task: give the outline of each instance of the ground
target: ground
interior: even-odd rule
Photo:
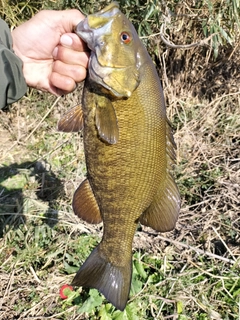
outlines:
[[[182,206],[178,223],[173,231],[161,235],[149,228],[139,226],[133,242],[133,280],[129,304],[124,314],[116,311],[95,290],[79,289],[65,301],[60,300],[59,289],[63,284],[70,283],[75,273],[101,237],[102,225],[93,226],[85,223],[73,214],[71,204],[73,193],[86,174],[81,133],[68,134],[57,132],[56,127],[58,120],[63,113],[80,101],[81,90],[60,99],[30,89],[26,97],[0,113],[0,306],[0,319],[135,319],[239,319],[240,315],[240,209],[239,205],[240,189],[239,153],[240,105],[239,65],[238,55],[230,55],[229,61],[224,61],[206,69],[203,77],[190,85],[180,72],[172,81],[171,75],[162,78],[167,104],[167,113],[173,125],[177,151],[175,174],[182,198]]]

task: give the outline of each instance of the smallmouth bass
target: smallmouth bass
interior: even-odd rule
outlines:
[[[93,251],[81,267],[73,280],[72,285],[97,288],[118,310],[124,310],[128,299],[130,289],[132,272],[132,243],[136,227],[140,223],[161,232],[168,231],[174,228],[179,215],[180,205],[180,196],[176,185],[170,172],[175,159],[175,145],[170,125],[166,115],[164,98],[159,78],[153,63],[132,24],[121,12],[117,3],[113,2],[98,13],[90,15],[78,24],[75,31],[87,44],[91,51],[88,73],[84,86],[82,101],[82,108],[78,107],[70,110],[59,122],[58,129],[66,132],[79,130],[83,127],[84,148],[87,168],[87,178],[80,185],[73,196],[73,211],[84,220],[90,223],[98,223],[103,221],[104,228],[103,237],[100,243]]]

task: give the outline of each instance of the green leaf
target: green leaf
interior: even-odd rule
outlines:
[[[139,320],[139,317],[137,315],[137,309],[134,303],[129,303],[131,304],[128,304],[123,312],[122,312],[118,310],[113,313],[113,315],[112,319],[115,320]]]
[[[181,301],[177,301],[177,312],[178,316],[180,314],[182,314],[183,310],[183,302]]]
[[[118,310],[113,313],[113,318],[111,319],[116,320],[123,320],[127,319],[125,316],[125,311],[122,312]]]
[[[225,38],[228,43],[232,44],[232,40],[225,30],[220,26],[218,28],[223,37]]]
[[[149,19],[151,17],[155,10],[155,4],[152,4],[149,9],[148,7],[145,12],[145,20]]]
[[[27,179],[25,174],[18,174],[12,177],[9,177],[1,183],[1,187],[3,187],[8,190],[19,190],[23,189],[27,182]]]
[[[127,305],[125,310],[127,315],[127,319],[130,320],[139,320],[139,317],[137,315],[137,309],[135,304],[133,303],[131,303]]]
[[[112,317],[110,313],[110,311],[111,307],[112,309],[111,304],[105,304],[107,305],[102,305],[100,310],[99,313],[100,320],[112,320]]]
[[[131,295],[135,295],[139,292],[141,291],[143,283],[142,285],[142,283],[137,277],[137,273],[135,267],[133,269],[133,273],[131,287]]]
[[[144,279],[148,278],[147,277],[147,273],[145,271],[144,267],[142,263],[138,261],[135,261],[134,264],[137,271],[140,276]]]
[[[69,274],[72,274],[77,272],[79,268],[77,267],[70,266],[65,260],[64,262],[64,267],[65,271]]]
[[[102,303],[104,298],[101,296],[100,296],[99,292],[95,289],[90,289],[89,293],[90,297],[83,303],[82,308],[81,306],[78,310],[79,313],[85,313],[83,312],[89,313],[93,311],[94,311],[95,308],[100,306]]]

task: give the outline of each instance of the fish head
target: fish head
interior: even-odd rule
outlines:
[[[91,51],[91,55],[89,63],[89,76],[91,80],[99,84],[109,91],[118,98],[130,97],[133,91],[137,88],[140,81],[140,74],[139,70],[143,62],[141,53],[145,49],[139,38],[137,33],[132,24],[120,10],[117,3],[113,2],[105,8],[97,13],[90,15],[78,24],[75,30],[78,36],[86,42]]]

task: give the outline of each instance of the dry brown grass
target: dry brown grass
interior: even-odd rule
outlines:
[[[129,305],[134,307],[136,319],[178,319],[183,320],[240,319],[240,205],[240,158],[239,154],[240,110],[240,66],[239,41],[232,47],[223,48],[217,60],[211,58],[210,48],[194,48],[187,51],[166,48],[163,44],[159,48],[160,54],[154,53],[161,75],[167,103],[167,112],[173,124],[177,146],[176,176],[182,197],[182,207],[180,217],[175,230],[161,235],[146,227],[139,228],[134,239],[134,265],[139,262],[147,274],[146,278],[136,275],[142,285],[140,290],[132,296]],[[78,308],[88,299],[88,291],[81,291],[81,299],[74,303],[60,301],[58,292],[61,285],[72,281],[72,274],[68,274],[66,263],[72,267],[80,265],[94,245],[97,237],[101,237],[101,225],[96,227],[84,223],[72,214],[71,203],[72,194],[86,173],[81,134],[70,135],[56,132],[56,122],[66,110],[79,102],[80,91],[75,92],[56,102],[56,98],[30,90],[28,96],[11,106],[9,110],[0,111],[0,303],[0,319],[6,320],[21,319],[117,319],[113,310],[108,311],[109,318],[99,317],[106,303],[87,314],[78,312]],[[181,21],[177,20],[168,34],[173,43],[191,43],[203,38],[201,32],[195,31],[188,40],[193,21],[189,20],[189,10],[185,2],[179,5],[177,13],[185,14]],[[155,43],[160,38],[152,37],[149,42]]]
[[[239,245],[240,218],[239,201],[239,93],[221,96],[210,102],[202,101],[187,94],[180,98],[168,95],[169,102],[168,113],[176,128],[175,139],[178,147],[177,158],[177,178],[182,196],[182,208],[179,221],[174,231],[160,236],[148,228],[143,228],[136,233],[134,247],[136,252],[146,251],[143,256],[147,254],[163,261],[165,280],[159,282],[160,287],[166,285],[166,292],[158,293],[148,293],[148,284],[138,298],[143,300],[147,298],[153,318],[162,319],[173,312],[165,310],[166,306],[172,310],[181,302],[186,319],[201,319],[197,316],[202,313],[207,315],[205,319],[224,319],[222,314],[229,308],[216,298],[218,290],[226,290],[226,295],[233,296],[234,291],[224,287],[226,283],[233,281],[239,289],[238,275],[240,250]],[[9,112],[1,112],[1,162],[9,166],[14,163],[12,170],[17,182],[16,166],[25,168],[27,178],[23,190],[14,190],[7,196],[1,198],[1,221],[6,223],[0,251],[2,262],[0,269],[1,291],[1,319],[86,319],[90,316],[78,314],[76,306],[63,307],[58,297],[58,289],[64,283],[70,282],[72,275],[65,275],[63,265],[66,252],[74,251],[76,239],[82,234],[97,234],[101,237],[101,231],[79,221],[72,213],[70,203],[73,192],[83,177],[84,167],[84,158],[80,136],[76,135],[72,136],[55,132],[55,125],[60,113],[78,100],[78,95],[72,94],[59,102],[49,115],[46,106],[41,107],[35,103],[41,97],[45,99],[45,95],[31,98],[31,102],[25,99],[13,106]],[[49,249],[32,250],[34,234],[37,227],[42,228],[51,220],[57,229],[47,229],[53,242]],[[28,170],[35,166],[35,161],[46,167],[45,174],[36,170],[31,178]],[[23,257],[16,248],[18,236],[20,244],[29,240],[29,253],[25,247]],[[161,308],[155,308],[151,301],[157,295],[163,298]],[[54,256],[56,244],[60,251],[59,258]],[[205,280],[194,284],[194,279],[201,276]],[[59,181],[62,189],[54,196]],[[43,198],[38,195],[39,188],[43,190]],[[54,195],[50,199],[46,196],[49,192]],[[231,319],[237,319],[230,310]],[[36,253],[41,261],[36,263]],[[46,179],[48,173],[53,181]],[[203,299],[202,290],[206,293]],[[10,216],[11,220],[5,220]]]

